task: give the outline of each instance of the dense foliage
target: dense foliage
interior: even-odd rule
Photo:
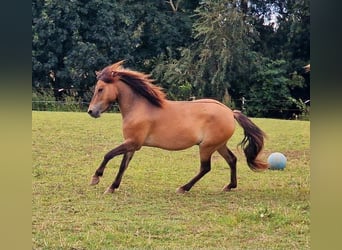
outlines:
[[[216,0],[212,1],[150,0],[144,1],[122,0],[115,1],[105,0],[75,0],[71,1],[32,0],[32,85],[35,98],[52,91],[54,99],[60,100],[71,96],[82,103],[90,100],[91,88],[95,82],[95,71],[119,60],[126,59],[126,66],[152,74],[158,84],[164,88],[170,99],[181,100],[206,97],[215,98],[234,108],[244,109],[250,116],[277,117],[290,117],[295,110],[303,112],[303,101],[309,100],[309,75],[302,70],[310,61],[310,23],[309,0]]]

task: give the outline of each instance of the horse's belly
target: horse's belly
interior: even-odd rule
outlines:
[[[168,150],[180,150],[188,148],[201,142],[201,133],[196,133],[192,130],[183,128],[182,130],[169,127],[166,129],[156,131],[148,136],[145,141],[144,145],[147,146],[156,147]]]

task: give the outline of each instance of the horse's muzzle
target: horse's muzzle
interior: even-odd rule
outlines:
[[[100,112],[92,110],[93,109],[88,109],[88,111],[87,111],[90,116],[94,118],[96,118],[100,117]]]

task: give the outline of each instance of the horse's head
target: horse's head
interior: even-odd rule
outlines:
[[[88,108],[88,114],[95,118],[100,117],[100,114],[108,110],[111,106],[116,100],[118,96],[118,89],[114,83],[118,80],[118,76],[116,74],[116,70],[119,69],[124,61],[119,62],[105,68],[101,72],[96,72],[97,80],[93,96]]]

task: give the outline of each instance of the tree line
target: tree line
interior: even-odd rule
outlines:
[[[157,84],[163,87],[169,99],[176,100],[188,100],[192,98],[213,98],[223,102],[233,108],[243,109],[249,116],[288,118],[294,112],[304,112],[306,107],[304,103],[310,99],[310,73],[303,67],[310,63],[310,15],[309,0],[168,0],[148,0],[144,1],[122,0],[115,1],[109,0],[32,0],[32,82],[33,96],[37,97],[49,93],[57,100],[71,96],[77,100],[86,102],[90,100],[92,88],[96,81],[95,71],[119,60],[126,60],[125,66],[140,71],[151,73]]]

